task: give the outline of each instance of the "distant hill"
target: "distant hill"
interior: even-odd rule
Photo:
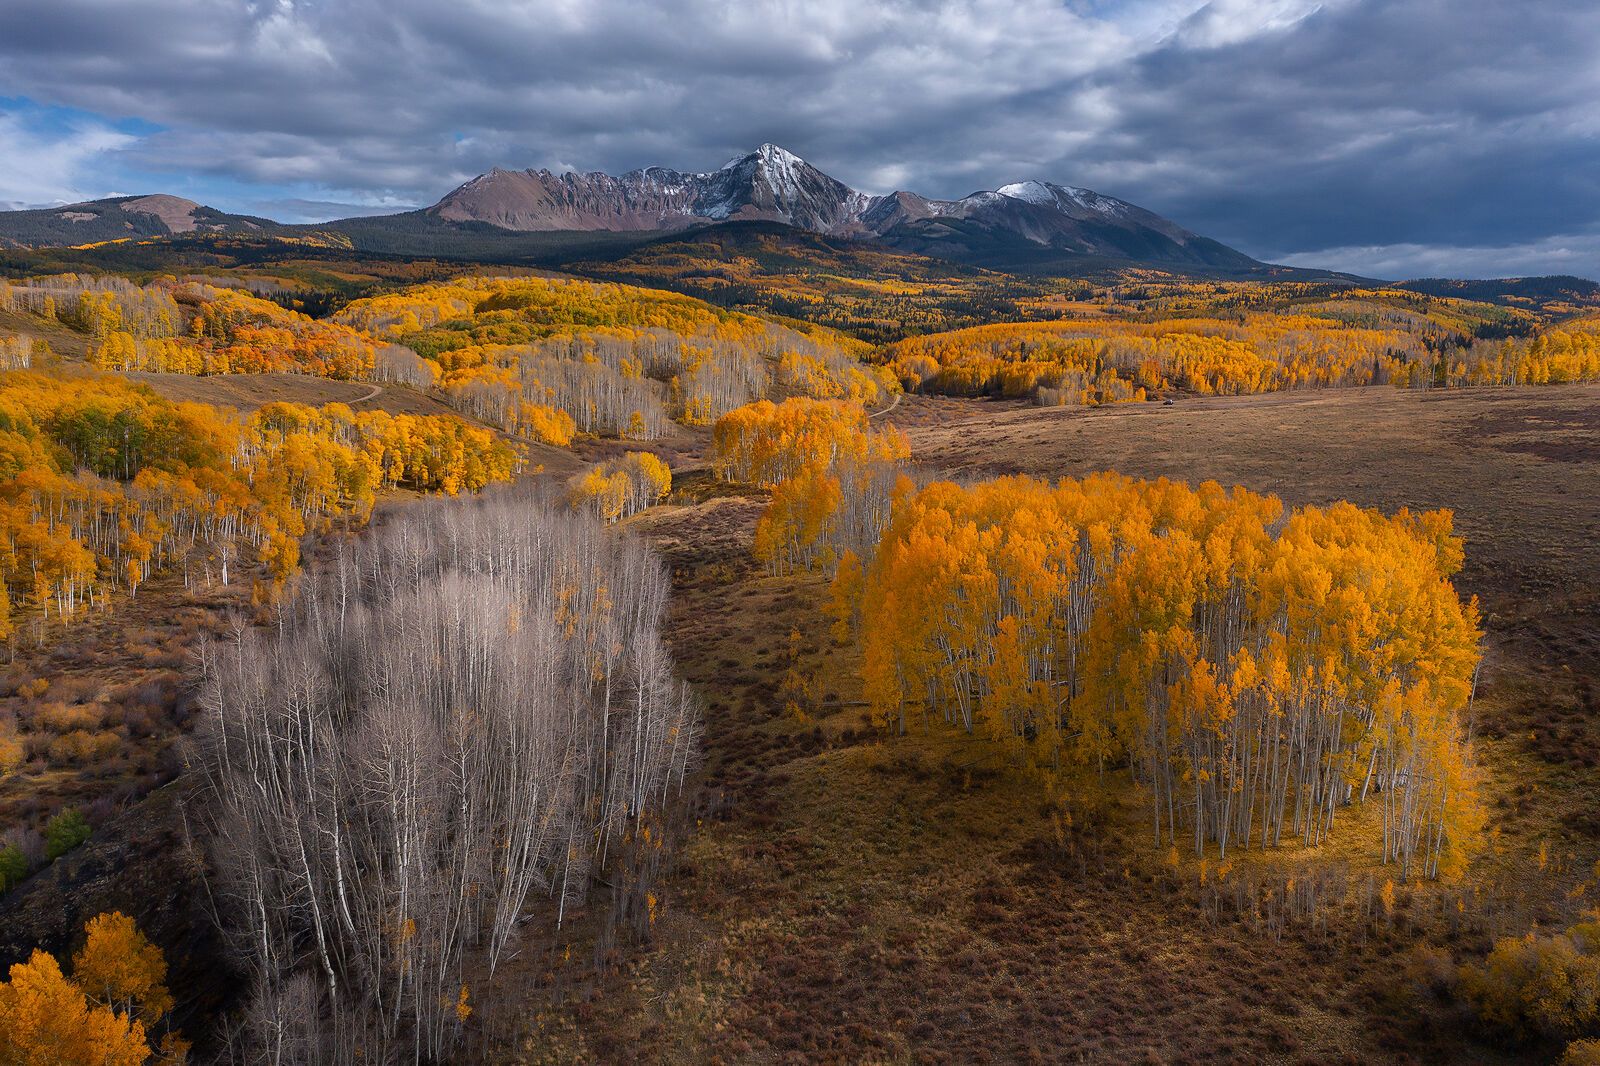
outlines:
[[[1600,283],[1579,277],[1558,275],[1524,278],[1511,278],[1480,280],[1465,280],[1430,278],[1402,282],[1392,287],[1439,297],[1450,297],[1537,310],[1546,313],[1559,313],[1567,309],[1582,310],[1600,307]]]
[[[266,218],[229,214],[180,197],[156,194],[110,198],[44,209],[0,212],[0,247],[25,248],[72,246],[126,239],[135,239],[194,233],[255,232],[278,228],[278,224]]]
[[[468,181],[421,214],[432,219],[463,224],[482,223],[517,232],[602,231],[634,233],[669,232],[712,223],[746,221],[776,222],[829,236],[874,239],[892,247],[968,263],[1012,255],[1023,249],[1145,262],[1182,264],[1250,270],[1264,264],[1213,240],[1203,238],[1137,205],[1085,189],[1040,181],[1021,181],[947,202],[904,191],[876,197],[854,190],[777,145],[765,144],[712,172],[691,174],[654,166],[620,175],[494,170]]]
[[[754,238],[783,245],[793,268],[812,270],[842,255],[844,273],[853,275],[864,261],[887,267],[886,253],[915,256],[1019,276],[1096,279],[1145,268],[1205,280],[1358,280],[1349,275],[1272,266],[1126,201],[1075,186],[1036,180],[1016,182],[949,201],[905,191],[872,196],[853,189],[779,146],[766,143],[712,171],[692,174],[653,166],[619,176],[494,169],[463,184],[426,209],[298,226],[226,213],[173,196],[122,197],[41,210],[0,212],[0,249],[65,249],[125,240],[129,266],[156,269],[164,257],[152,244],[196,244],[215,239],[286,240],[368,256],[413,257],[557,269],[644,279],[728,301],[742,281],[720,265],[705,282],[691,277],[712,246],[734,248]],[[683,270],[670,264],[682,240],[694,243]],[[177,256],[187,261],[205,250],[191,246]],[[803,235],[824,238],[827,246],[796,239]]]

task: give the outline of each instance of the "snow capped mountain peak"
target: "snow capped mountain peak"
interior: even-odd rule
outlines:
[[[1056,196],[1051,186],[1047,183],[1035,180],[1029,180],[1022,182],[1007,184],[995,190],[998,194],[1044,206],[1053,206],[1056,202]]]
[[[692,211],[699,217],[721,220],[735,217],[764,218],[818,231],[828,231],[851,222],[863,197],[782,147],[768,142],[729,162],[712,174],[702,175],[703,187],[692,197]]]
[[[755,154],[759,156],[763,162],[791,165],[799,164],[805,162],[801,158],[778,145],[768,142],[763,142],[756,150]]]
[[[760,166],[782,170],[787,170],[806,165],[804,160],[781,146],[765,141],[753,151],[732,158],[718,170],[723,171],[733,170],[744,164],[752,162]]]
[[[1035,180],[1004,185],[995,191],[1000,195],[1071,214],[1074,209],[1109,217],[1126,217],[1129,206],[1124,202],[1081,187],[1066,186]]]

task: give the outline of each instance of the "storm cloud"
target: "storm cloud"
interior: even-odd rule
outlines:
[[[171,191],[233,210],[303,221],[431,203],[457,184],[494,166],[619,171],[650,164],[704,171],[766,140],[782,144],[844,181],[871,193],[906,188],[944,198],[1031,177],[1082,185],[1135,202],[1261,258],[1389,276],[1600,272],[1600,11],[1591,1],[1485,4],[1478,0],[1218,0],[883,2],[723,2],[319,0],[7,0],[0,58],[0,202],[31,204],[128,192]]]

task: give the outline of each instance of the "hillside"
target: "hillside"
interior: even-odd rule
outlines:
[[[162,194],[110,198],[45,209],[0,212],[0,247],[39,247],[66,246],[194,233],[255,232],[276,228],[278,224],[268,219],[226,213],[180,197]]]
[[[1534,310],[1544,314],[1560,314],[1600,308],[1600,283],[1572,276],[1549,276],[1545,277],[1469,280],[1431,278],[1400,282],[1396,288],[1443,297],[1489,302]]]

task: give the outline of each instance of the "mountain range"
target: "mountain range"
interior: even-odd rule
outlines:
[[[494,169],[459,186],[430,208],[391,216],[355,218],[308,226],[287,226],[252,216],[226,214],[185,199],[163,195],[115,198],[46,209],[0,212],[0,246],[41,247],[205,233],[295,234],[320,231],[341,234],[362,251],[440,253],[440,248],[483,249],[501,257],[521,247],[549,246],[552,240],[612,234],[629,244],[697,227],[740,222],[777,223],[828,236],[871,241],[900,250],[963,262],[1091,257],[1157,264],[1250,271],[1264,266],[1247,255],[1195,233],[1132,203],[1074,186],[1030,179],[950,200],[933,199],[906,190],[876,196],[857,191],[775,144],[765,144],[713,171],[691,174],[654,166],[619,175]]]
[[[670,231],[725,221],[772,221],[831,236],[873,239],[908,251],[959,258],[976,244],[1023,242],[1071,254],[1242,268],[1261,266],[1256,260],[1128,202],[1086,189],[1033,180],[972,193],[957,200],[936,200],[906,190],[874,196],[853,189],[777,145],[766,144],[707,173],[684,173],[655,166],[620,175],[493,170],[453,190],[423,214],[448,222],[479,222],[514,231]]]

